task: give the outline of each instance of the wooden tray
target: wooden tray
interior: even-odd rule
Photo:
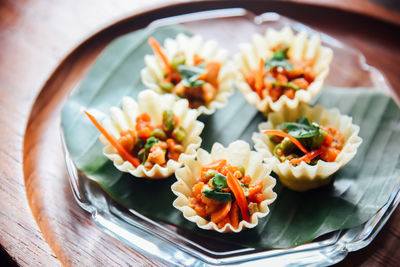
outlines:
[[[76,206],[68,183],[59,134],[60,110],[70,92],[80,81],[98,54],[111,40],[123,34],[145,26],[154,19],[203,10],[232,7],[243,7],[256,13],[274,11],[293,18],[331,35],[361,50],[370,64],[382,69],[396,90],[396,95],[400,94],[400,82],[393,62],[399,62],[400,52],[397,46],[400,29],[393,25],[361,15],[324,7],[294,3],[262,2],[239,2],[215,1],[178,4],[141,13],[123,20],[102,30],[85,41],[63,60],[42,89],[32,109],[25,135],[23,156],[25,181],[28,199],[34,216],[45,238],[63,264],[72,264],[83,265],[107,263],[115,264],[156,264],[156,262],[140,254],[106,235],[94,226],[87,214]],[[345,263],[365,261],[365,257],[360,257],[359,253],[346,259]],[[386,249],[378,240],[371,246],[375,249]],[[400,216],[396,213],[389,227],[399,220]],[[393,228],[398,233],[400,228]],[[395,245],[387,248],[394,249]]]

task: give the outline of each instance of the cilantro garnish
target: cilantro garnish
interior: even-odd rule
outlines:
[[[276,51],[271,59],[265,62],[265,66],[266,70],[269,70],[273,68],[280,67],[281,67],[287,70],[293,70],[294,68],[292,64],[289,61],[287,57],[287,52],[288,48],[284,48],[286,49]]]
[[[279,128],[285,131],[290,135],[296,138],[296,139],[313,137],[319,133],[319,124],[313,121],[311,125],[308,119],[309,118],[299,118],[294,122],[286,122],[280,125]]]
[[[178,65],[178,67],[177,68],[182,78],[182,82],[184,86],[194,88],[202,86],[205,82],[205,81],[197,79],[206,71],[205,68],[197,67],[199,66],[194,66]]]

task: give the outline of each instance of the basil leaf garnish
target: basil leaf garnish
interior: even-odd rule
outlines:
[[[212,182],[215,189],[215,190],[219,190],[224,188],[228,188],[227,181],[227,177],[219,173],[218,173],[214,175]]]
[[[206,190],[202,191],[202,194],[208,198],[212,199],[225,204],[232,200],[232,198],[231,193],[225,192],[221,192],[213,190]]]
[[[192,66],[180,65],[178,67],[178,71],[179,71],[182,78],[184,79],[188,79],[193,76],[198,75],[204,74],[205,70],[206,69],[195,66]]]
[[[269,70],[273,68],[280,67],[281,67],[287,70],[292,70],[294,69],[293,65],[289,62],[287,56],[287,52],[288,48],[284,48],[286,49],[276,51],[271,59],[265,62],[265,66],[266,70]]]
[[[315,122],[313,122],[311,126],[308,119],[306,118],[298,118],[295,123],[293,122],[288,122],[281,124],[280,128],[283,128],[284,130],[288,130],[287,133],[292,136],[298,139],[303,138],[309,138],[314,136],[319,133],[319,125]]]
[[[196,79],[192,80],[187,80],[183,79],[182,82],[183,85],[187,87],[196,88],[201,86],[205,84],[205,81],[201,80],[197,80],[197,76]]]
[[[159,139],[153,136],[152,136],[148,138],[144,147],[147,151],[148,150],[155,144],[159,142]]]
[[[194,66],[178,65],[178,67],[177,67],[181,77],[182,77],[182,82],[184,86],[188,87],[192,87],[194,88],[202,86],[205,82],[202,80],[198,80],[199,76],[206,72],[205,68],[197,67],[199,66]]]
[[[267,70],[269,70],[273,68],[280,67],[281,67],[287,70],[293,70],[294,68],[292,64],[286,59],[282,60],[278,60],[272,59],[270,60],[265,62],[266,71]]]
[[[275,54],[273,56],[272,59],[277,60],[283,60],[287,59],[286,53],[288,49],[282,49],[284,50],[279,50],[273,53]]]

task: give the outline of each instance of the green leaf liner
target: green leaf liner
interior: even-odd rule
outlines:
[[[153,30],[145,29],[124,36],[111,43],[98,58],[87,75],[62,110],[62,128],[69,153],[77,167],[91,179],[97,182],[115,200],[124,206],[151,217],[191,231],[195,233],[245,246],[260,248],[286,248],[299,245],[331,231],[358,226],[369,219],[387,202],[392,191],[399,182],[400,170],[400,126],[400,109],[390,97],[380,92],[364,88],[354,89],[326,88],[316,102],[328,108],[337,107],[342,113],[352,116],[354,122],[360,126],[360,136],[364,139],[355,158],[337,173],[333,183],[325,187],[305,193],[294,192],[277,184],[275,190],[279,195],[271,209],[270,215],[260,221],[258,227],[235,234],[220,234],[199,229],[192,223],[184,219],[181,213],[171,206],[175,197],[169,189],[176,177],[155,181],[136,178],[128,174],[119,172],[102,154],[102,145],[98,139],[99,133],[84,116],[81,110],[82,106],[89,110],[100,120],[109,114],[109,107],[119,105],[123,95],[136,97],[139,91],[145,89],[140,80],[140,71],[144,66],[144,55],[152,52],[146,41],[151,35],[161,42],[168,37],[174,38],[178,33],[185,30],[179,26],[169,26]],[[265,118],[252,106],[246,102],[240,93],[236,92],[229,100],[228,105],[211,116],[199,117],[206,125],[201,137],[203,138],[202,148],[209,150],[214,142],[218,141],[226,146],[231,142],[240,139],[251,143],[251,135]]]

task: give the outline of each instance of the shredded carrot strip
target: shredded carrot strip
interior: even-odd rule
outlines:
[[[255,81],[255,87],[256,91],[259,95],[261,98],[261,92],[264,86],[263,82],[264,70],[264,60],[261,58],[260,57],[259,67],[256,74]]]
[[[233,176],[231,172],[228,172],[227,177],[227,183],[229,187],[232,191],[236,199],[236,201],[241,211],[242,217],[245,221],[249,222],[249,212],[246,198],[244,194],[244,192],[241,186],[239,181],[235,178]]]
[[[239,210],[238,206],[236,202],[235,201],[232,205],[230,213],[230,220],[232,225],[234,229],[237,229],[239,224],[239,215],[238,210]]]
[[[155,54],[159,56],[163,62],[165,66],[167,75],[171,74],[172,72],[172,67],[167,57],[164,53],[160,44],[152,37],[151,36],[148,40],[149,45],[151,46]]]
[[[89,118],[96,127],[110,143],[119,153],[124,159],[125,160],[130,162],[133,166],[138,167],[140,164],[140,160],[134,157],[122,147],[114,137],[107,132],[95,118],[94,116],[89,113],[85,110],[84,112]]]
[[[227,203],[226,203],[222,208],[216,211],[211,214],[211,221],[215,223],[217,223],[223,220],[229,213],[231,209],[231,201]]]
[[[292,164],[298,164],[302,162],[303,161],[307,162],[305,163],[310,163],[312,159],[313,159],[322,153],[322,150],[320,149],[316,150],[313,150],[299,158],[295,158],[290,160],[289,163]]]
[[[282,137],[286,137],[289,138],[291,142],[297,146],[304,154],[307,154],[308,152],[300,142],[294,137],[283,131],[279,130],[267,130],[262,133],[266,134],[275,135]]]

